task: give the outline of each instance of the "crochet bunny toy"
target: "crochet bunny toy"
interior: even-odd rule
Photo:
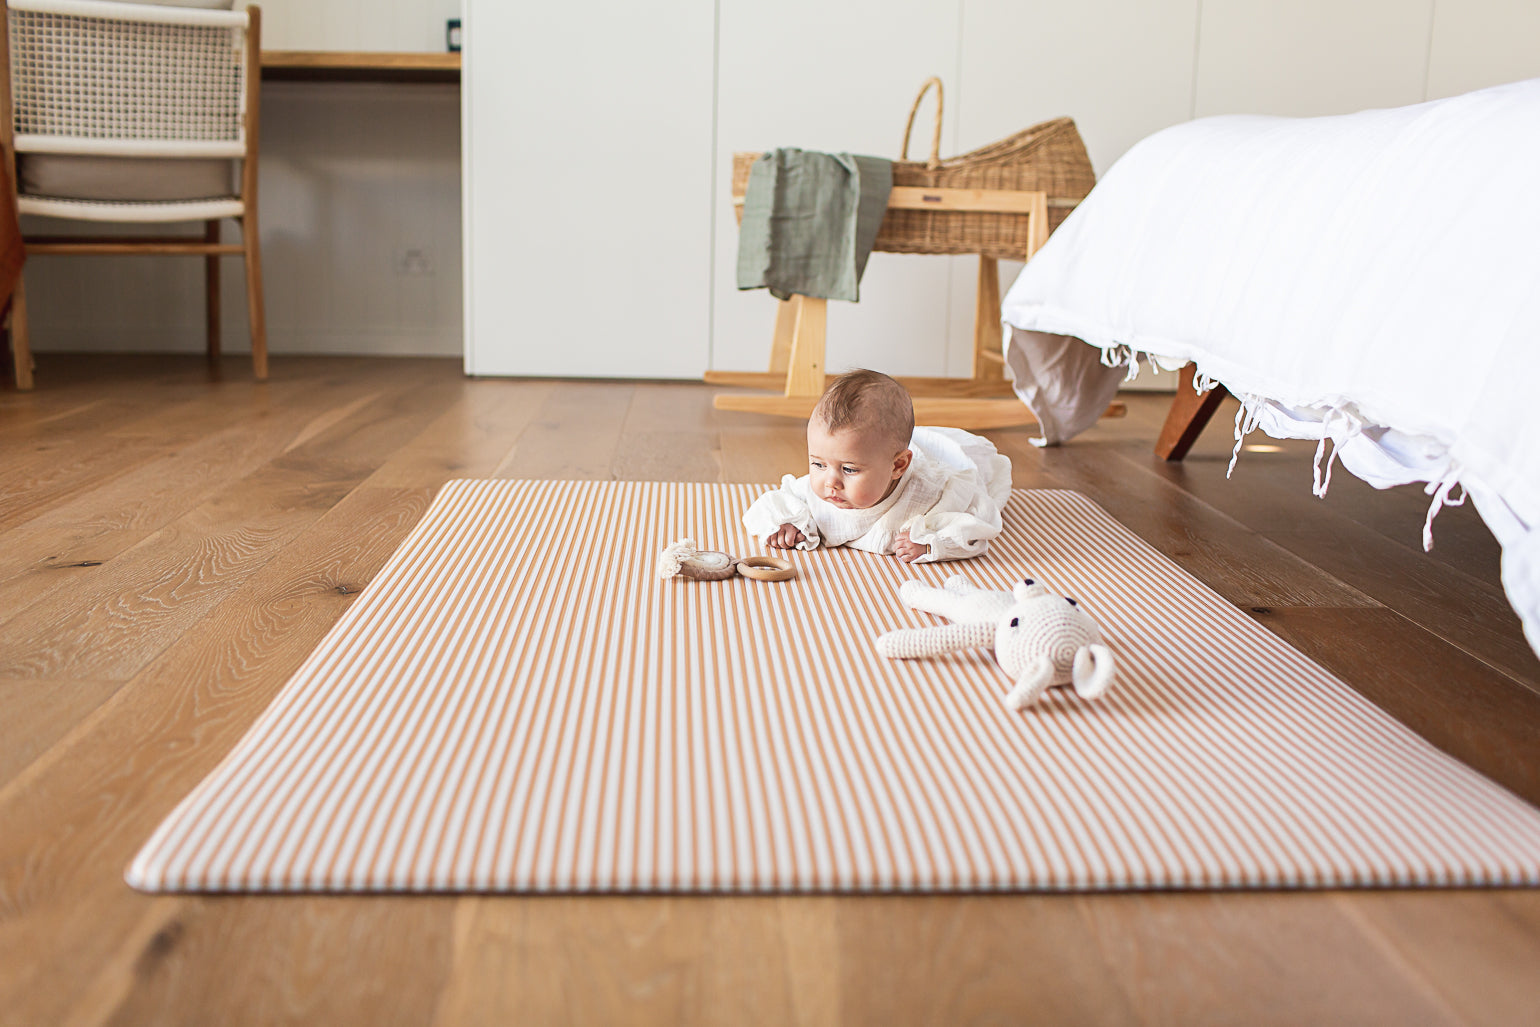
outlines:
[[[1049,687],[1072,683],[1078,696],[1093,700],[1108,689],[1116,667],[1112,652],[1103,644],[1098,624],[1072,600],[1052,594],[1046,587],[1028,578],[1008,592],[979,589],[961,576],[952,576],[938,590],[911,579],[900,588],[900,597],[908,606],[948,618],[953,623],[934,627],[897,630],[882,634],[876,642],[881,655],[891,658],[918,658],[966,648],[992,646],[997,661],[1015,682],[1005,701],[1014,710],[1033,704]]]

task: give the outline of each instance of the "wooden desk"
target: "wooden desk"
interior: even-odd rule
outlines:
[[[267,81],[321,81],[459,83],[461,75],[461,53],[403,52],[284,51],[264,50],[262,55],[262,80]]]

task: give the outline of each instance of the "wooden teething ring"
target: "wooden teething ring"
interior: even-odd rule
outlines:
[[[738,560],[737,571],[739,575],[761,581],[786,581],[796,576],[796,572],[790,561],[768,556],[751,556]]]

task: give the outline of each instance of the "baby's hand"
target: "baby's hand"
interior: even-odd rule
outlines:
[[[805,534],[790,523],[782,525],[780,529],[768,537],[765,544],[771,548],[782,549],[791,549],[795,547],[806,539]]]
[[[928,554],[930,546],[913,542],[906,532],[897,536],[894,543],[894,555],[907,563],[911,563],[920,557]]]

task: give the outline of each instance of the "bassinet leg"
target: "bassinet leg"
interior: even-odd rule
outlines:
[[[1004,381],[1004,361],[1001,322],[1001,302],[996,258],[980,256],[979,275],[976,299],[974,342],[973,377],[975,381]]]
[[[823,393],[825,354],[827,299],[795,295],[783,305],[778,313],[775,346],[779,347],[784,326],[789,323],[784,375],[784,392],[780,395],[753,395],[725,394],[714,397],[714,408],[807,418]],[[772,349],[772,371],[778,358],[778,349]],[[726,380],[723,384],[737,384]]]
[[[785,375],[789,369],[792,340],[794,334],[797,312],[796,303],[791,299],[778,301],[768,372],[775,375]]]
[[[824,377],[827,299],[797,295],[794,300],[796,308],[795,322],[789,349],[789,361],[785,391],[787,397],[820,397],[825,385]]]

